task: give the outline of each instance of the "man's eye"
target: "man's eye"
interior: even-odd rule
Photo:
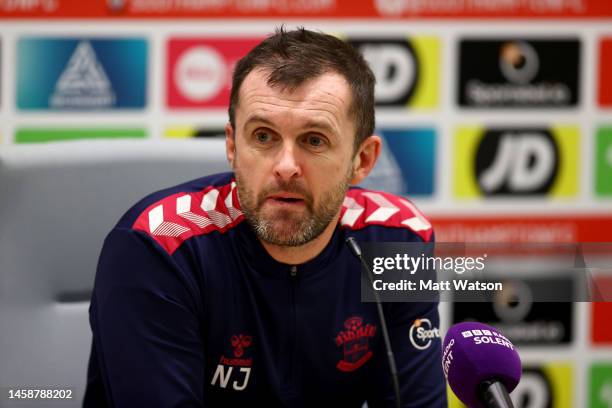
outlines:
[[[265,132],[257,132],[255,136],[257,141],[260,143],[266,143],[270,141],[272,137],[271,136],[269,133]]]
[[[323,138],[320,137],[315,135],[311,135],[307,137],[307,143],[311,146],[315,147],[319,147],[323,145],[325,143],[324,142]]]

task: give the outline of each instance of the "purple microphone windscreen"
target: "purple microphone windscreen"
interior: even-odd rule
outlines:
[[[514,389],[519,382],[521,374],[521,362],[517,351],[513,344],[496,328],[477,322],[465,322],[453,325],[448,331],[443,344],[443,356],[442,360],[444,373],[451,388],[457,397],[470,408],[484,408],[479,396],[479,388],[481,383],[488,380],[497,380],[503,383],[509,393]]]

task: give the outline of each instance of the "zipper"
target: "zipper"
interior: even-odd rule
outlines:
[[[291,360],[289,370],[290,374],[288,384],[292,394],[296,394],[297,390],[295,386],[295,383],[297,379],[297,349],[296,345],[297,333],[297,320],[296,299],[297,283],[298,275],[297,266],[292,265],[289,270],[290,274],[291,292],[291,312],[292,316],[291,329],[291,337],[290,352]]]

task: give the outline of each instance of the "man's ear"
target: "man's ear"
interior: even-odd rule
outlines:
[[[353,160],[353,177],[350,184],[359,184],[366,178],[373,168],[380,154],[382,143],[381,137],[373,135],[366,138],[361,144]]]
[[[226,157],[231,168],[234,169],[235,149],[235,137],[234,130],[230,122],[225,125],[226,145]]]

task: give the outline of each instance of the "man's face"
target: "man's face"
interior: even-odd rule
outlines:
[[[267,72],[255,69],[245,78],[240,90],[240,101],[235,112],[235,131],[227,127],[227,154],[236,176],[238,195],[243,212],[261,240],[278,246],[301,246],[319,236],[337,216],[353,174],[354,122],[348,113],[351,96],[349,86],[341,75],[330,73],[324,74],[293,90],[285,90],[267,85]]]

